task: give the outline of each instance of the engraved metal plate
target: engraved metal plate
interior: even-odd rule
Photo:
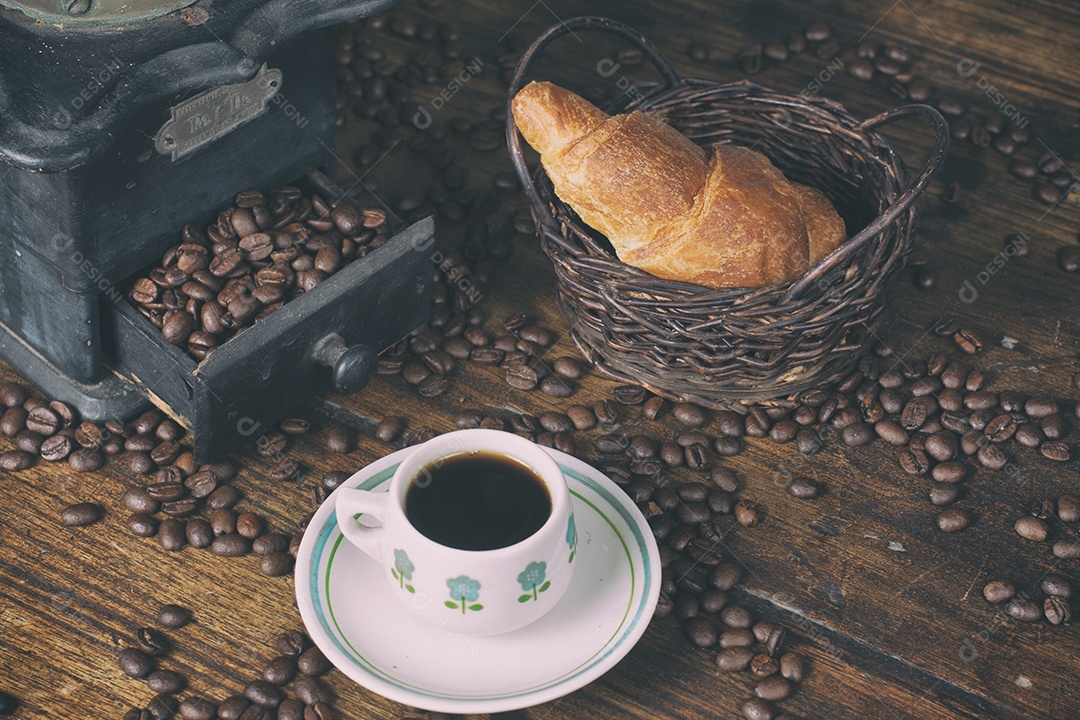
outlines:
[[[195,4],[196,0],[0,0],[0,5],[19,10],[32,18],[53,24],[64,25],[105,25],[126,23],[158,17],[188,6]]]
[[[282,82],[282,72],[277,69],[268,69],[264,64],[252,79],[242,83],[219,86],[170,108],[170,118],[160,129],[153,140],[158,153],[170,155],[174,161],[212,142],[267,111],[269,101],[279,92]]]

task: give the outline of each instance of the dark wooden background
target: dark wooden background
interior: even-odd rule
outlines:
[[[1047,546],[1021,541],[1010,527],[1030,500],[1076,489],[1078,461],[1053,465],[1033,451],[1015,451],[1024,483],[981,469],[966,481],[964,504],[976,518],[973,527],[951,536],[937,531],[923,481],[902,474],[891,449],[878,442],[853,451],[833,442],[811,459],[768,441],[749,441],[743,454],[725,461],[743,477],[744,495],[759,502],[766,518],[757,528],[734,528],[724,544],[746,571],[744,601],[761,616],[790,628],[789,645],[809,657],[809,677],[782,707],[804,718],[1020,718],[1055,720],[1080,717],[1080,639],[1075,628],[1017,624],[983,601],[980,588],[995,576],[1030,583],[1052,568],[1080,581],[1079,561],[1055,561]],[[186,674],[191,691],[221,700],[260,674],[276,634],[301,622],[292,605],[292,576],[270,579],[258,574],[255,558],[223,559],[204,551],[164,552],[155,542],[130,537],[119,500],[125,488],[145,482],[115,463],[85,476],[48,464],[0,477],[0,687],[22,699],[21,718],[119,718],[128,706],[143,706],[154,693],[119,672],[114,656],[165,602],[192,607],[198,622],[170,633],[177,645],[162,665]],[[428,18],[461,26],[462,59],[481,58],[486,69],[432,114],[435,124],[483,119],[504,101],[499,59],[562,18],[602,13],[642,29],[685,75],[728,81],[746,77],[734,57],[743,46],[782,38],[817,19],[831,24],[847,64],[860,37],[912,47],[915,71],[935,87],[934,98],[956,96],[976,122],[996,111],[977,83],[984,76],[1030,121],[1031,141],[1015,155],[1033,160],[1050,149],[1078,170],[1080,7],[1075,3],[954,0],[930,2],[758,2],[585,3],[576,0],[426,5],[407,0],[392,16]],[[907,274],[893,287],[881,338],[903,362],[958,348],[927,331],[938,317],[958,317],[986,341],[986,350],[963,361],[988,373],[992,389],[1056,397],[1071,411],[1080,394],[1071,383],[1080,347],[1078,277],[1059,270],[1054,253],[1077,240],[1080,216],[1075,194],[1051,208],[1032,199],[1030,183],[1009,176],[1004,155],[957,141],[942,176],[921,201],[917,253],[940,272],[936,289],[918,290]],[[398,379],[379,379],[356,397],[327,396],[313,404],[311,416],[332,416],[361,432],[357,450],[343,457],[326,452],[314,434],[286,450],[305,467],[305,487],[273,484],[264,477],[271,463],[249,447],[238,450],[243,507],[263,514],[275,530],[290,532],[310,509],[306,487],[331,469],[352,471],[393,450],[370,436],[375,423],[386,414],[402,414],[439,431],[451,430],[455,408],[539,412],[610,397],[612,383],[594,374],[581,382],[573,401],[509,389],[498,370],[465,363],[453,376],[449,393],[426,401]],[[719,675],[706,653],[690,647],[673,618],[655,620],[643,640],[617,668],[580,692],[505,717],[543,719],[591,717],[735,718],[752,685],[746,676]],[[553,301],[554,273],[533,239],[519,235],[481,300],[493,331],[510,314],[524,310],[562,338],[547,356],[576,355]],[[585,88],[609,81],[593,72],[597,62],[623,47],[606,38],[583,35],[560,40],[534,75]],[[402,142],[364,175],[364,201],[395,203],[427,188],[430,166]],[[861,83],[840,70],[820,91],[864,118],[900,103],[885,82]],[[380,698],[333,672],[337,718],[422,718],[426,715]],[[828,63],[805,53],[786,63],[767,62],[755,81],[789,92],[800,92]],[[478,152],[453,135],[473,189],[489,189],[491,173],[510,170],[505,150]],[[351,115],[339,136],[341,185],[361,187],[352,152],[368,141],[375,125]],[[929,145],[928,129],[914,121],[885,132],[912,166],[920,163]],[[77,530],[58,526],[59,508],[86,499],[108,508],[104,522]],[[1002,250],[1004,237],[1021,231],[1030,238],[1031,256],[1009,260],[984,285],[978,277]],[[828,490],[812,503],[792,499],[776,479],[785,471],[817,477]],[[392,59],[416,51],[416,42],[387,29],[372,31]],[[463,224],[439,221],[442,247],[452,248],[463,235]],[[948,206],[939,199],[945,182],[956,180],[963,190],[959,203]],[[695,63],[685,53],[691,41],[709,45],[710,60]],[[507,213],[524,204],[521,193],[498,192]],[[655,78],[644,65],[620,69],[633,81]],[[982,64],[976,74],[963,78],[956,64],[965,57]],[[976,302],[963,303],[958,293],[967,280],[979,290]],[[589,458],[594,431],[577,438],[582,455]],[[642,422],[641,430],[669,436],[665,424]],[[429,102],[438,86],[424,86],[415,99]],[[1076,453],[1075,419],[1068,437]]]

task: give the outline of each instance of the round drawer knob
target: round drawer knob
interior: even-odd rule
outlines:
[[[314,349],[313,356],[318,363],[331,368],[334,387],[340,392],[346,394],[357,392],[369,383],[375,373],[377,365],[377,358],[375,353],[369,346],[361,344],[350,347],[346,345],[342,338],[336,334],[330,334],[317,343]]]

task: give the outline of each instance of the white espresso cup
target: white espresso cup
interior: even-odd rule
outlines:
[[[576,563],[577,536],[567,483],[556,462],[539,446],[519,436],[495,430],[477,429],[445,433],[415,448],[397,468],[385,492],[342,488],[335,492],[337,521],[346,538],[381,564],[392,593],[417,616],[465,634],[490,635],[513,631],[537,620],[554,607],[568,589]],[[463,456],[498,462],[508,459],[511,466],[526,468],[550,498],[550,513],[535,532],[511,544],[493,549],[464,549],[437,542],[413,525],[406,511],[408,495],[440,480],[439,470],[463,461]],[[442,527],[455,531],[452,503],[443,508],[436,505],[436,512],[451,513],[450,517],[436,517]],[[371,528],[368,515],[381,524]],[[520,508],[505,507],[507,514]]]

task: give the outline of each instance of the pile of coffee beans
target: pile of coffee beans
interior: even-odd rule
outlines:
[[[805,27],[802,33],[790,33],[783,38],[749,46],[738,51],[736,56],[737,62],[745,74],[757,74],[767,67],[769,63],[782,63],[803,52],[810,52],[816,57],[822,60],[832,60],[841,53],[841,47],[834,38],[832,28],[826,23],[816,20]]]
[[[166,342],[183,347],[200,362],[238,332],[283,307],[285,303],[312,289],[344,266],[386,242],[388,235],[385,210],[377,208],[356,209],[343,200],[332,205],[317,194],[306,197],[296,187],[282,186],[264,194],[256,190],[244,190],[235,197],[235,205],[220,212],[216,221],[203,232],[191,224],[183,226],[179,244],[167,249],[160,265],[135,281],[128,295],[138,309],[161,332]]]
[[[186,679],[176,671],[157,668],[157,664],[173,647],[172,640],[156,628],[142,627],[135,632],[135,646],[124,648],[118,653],[118,663],[122,672],[130,677],[143,680],[155,695],[145,708],[131,708],[124,714],[124,720],[172,720],[177,717],[189,720],[332,720],[332,691],[319,677],[332,668],[330,662],[301,630],[288,630],[277,636],[274,645],[278,655],[265,665],[261,677],[246,684],[242,691],[219,702],[197,694],[192,694],[180,701],[176,696],[188,687]],[[180,629],[190,621],[191,613],[181,606],[165,605],[158,613],[158,623],[170,629]],[[289,685],[295,698],[288,695]]]
[[[1052,551],[1054,556],[1060,559],[1073,559],[1080,558],[1080,540],[1076,540],[1076,533],[1066,526],[1076,523],[1080,518],[1080,501],[1074,495],[1062,495],[1056,501],[1046,498],[1033,501],[1027,509],[1027,513],[1019,517],[1014,524],[1015,531],[1021,538],[1038,543],[1053,541]],[[1058,530],[1056,541],[1052,534],[1054,530]]]
[[[1004,611],[1010,618],[1029,623],[1044,618],[1051,626],[1071,623],[1072,615],[1070,601],[1073,591],[1070,581],[1064,576],[1054,573],[1046,573],[1038,582],[1039,593],[1030,594],[1024,591],[1019,591],[1013,581],[1006,579],[998,579],[990,582],[983,588],[983,596],[990,603],[1004,606]],[[1039,602],[1040,593],[1043,599]]]
[[[897,43],[881,44],[865,37],[848,50],[840,45],[828,24],[817,21],[808,25],[802,33],[791,33],[782,39],[756,44],[740,50],[736,55],[736,62],[746,74],[757,74],[772,64],[785,62],[807,51],[821,61],[828,61],[827,70],[843,68],[849,76],[860,82],[880,81],[898,100],[932,104],[949,120],[951,137],[956,142],[968,142],[977,149],[992,148],[1004,157],[1011,157],[1027,145],[1031,137],[1027,118],[1010,121],[995,108],[986,107],[982,113],[952,94],[936,92],[930,83],[916,74],[914,57],[910,48]],[[1031,182],[1030,197],[1048,206],[1057,205],[1077,182],[1058,153],[1045,147],[1037,157],[1033,149],[1030,159],[1017,157],[1008,162],[1008,171],[1013,177]],[[947,183],[941,200],[949,204],[959,202],[962,186],[955,180]],[[833,78],[830,72],[825,82]]]

